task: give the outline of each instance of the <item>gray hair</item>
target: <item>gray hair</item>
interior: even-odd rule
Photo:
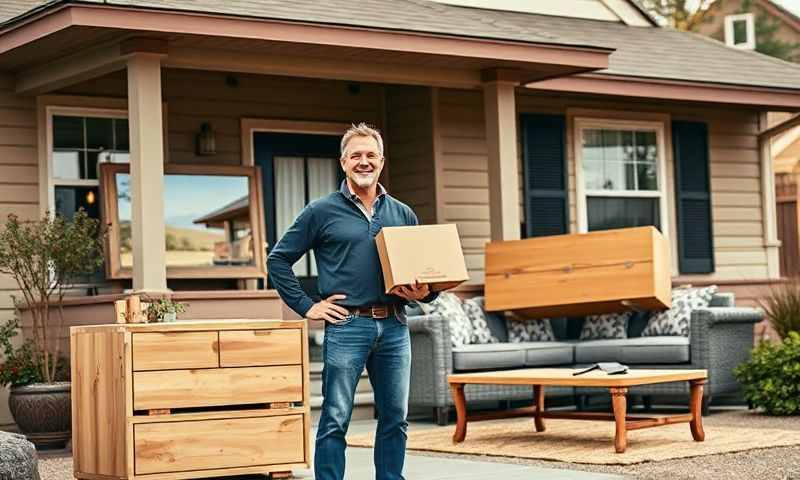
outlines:
[[[375,139],[377,143],[380,156],[384,157],[384,147],[383,140],[380,133],[377,129],[371,127],[362,121],[359,125],[352,124],[344,134],[341,141],[340,150],[340,158],[344,158],[347,144],[354,137],[360,136],[367,137],[371,137]]]

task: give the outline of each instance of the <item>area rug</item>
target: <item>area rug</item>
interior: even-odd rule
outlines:
[[[454,426],[409,431],[407,448],[411,450],[548,460],[587,464],[623,465],[735,452],[783,446],[800,445],[800,431],[703,425],[706,435],[704,443],[693,441],[688,424],[676,424],[628,432],[628,447],[624,454],[615,453],[613,443],[615,423],[600,421],[546,420],[546,432],[536,433],[532,419],[509,419],[469,423],[465,441],[459,444],[452,443]],[[372,447],[374,442],[373,434],[347,436],[348,445],[356,447]]]

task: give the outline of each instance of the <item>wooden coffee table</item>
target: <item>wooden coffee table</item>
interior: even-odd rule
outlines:
[[[465,439],[468,421],[472,421],[525,416],[533,417],[536,431],[541,432],[545,431],[544,419],[614,420],[616,425],[614,445],[617,453],[623,453],[627,447],[627,431],[678,423],[689,423],[692,436],[695,441],[703,441],[705,437],[702,424],[701,407],[703,388],[707,378],[707,370],[629,370],[627,374],[609,375],[599,370],[573,377],[574,369],[519,369],[506,371],[454,374],[448,377],[457,413],[457,426],[452,440],[457,444]],[[671,382],[688,381],[690,385],[690,401],[688,414],[664,416],[627,416],[627,392],[629,387],[643,385]],[[464,388],[465,384],[531,385],[533,389],[534,406],[530,407],[467,416]],[[589,412],[560,412],[544,411],[544,387],[548,386],[598,387],[608,388],[612,398],[612,414]]]

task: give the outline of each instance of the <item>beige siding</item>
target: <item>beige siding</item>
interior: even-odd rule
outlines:
[[[567,109],[590,109],[611,112],[640,112],[644,115],[665,114],[676,120],[695,120],[708,122],[710,137],[712,208],[716,272],[705,279],[717,281],[767,278],[767,256],[764,243],[760,169],[756,136],[758,113],[745,110],[700,108],[667,104],[632,102],[610,102],[585,98],[539,94],[523,91],[518,94],[518,113],[567,113]],[[441,112],[438,128],[442,145],[441,158],[444,163],[443,221],[459,223],[472,282],[481,282],[483,278],[483,244],[489,240],[487,155],[483,129],[482,101],[480,92],[447,90],[441,92],[439,106]],[[567,146],[569,186],[570,230],[577,231],[573,130],[567,126]],[[522,171],[520,147],[520,176]],[[669,133],[665,138],[669,146]]]
[[[386,93],[387,123],[386,127],[387,153],[387,168],[389,172],[390,188],[393,195],[413,208],[422,224],[434,223],[436,218],[435,174],[433,132],[433,93],[431,88],[421,87],[388,87]]]
[[[39,216],[38,193],[38,178],[36,140],[36,119],[35,98],[17,96],[12,92],[13,81],[8,77],[0,76],[0,226],[4,223],[8,214],[13,213],[24,219],[33,219]],[[14,316],[12,296],[22,297],[15,282],[11,276],[0,274],[0,323],[4,323]],[[7,392],[3,388],[0,394],[0,428],[13,422],[7,408]]]
[[[460,232],[465,257],[470,275],[470,283],[481,283],[483,279],[483,254],[485,243],[489,241],[490,233],[488,198],[488,156],[485,135],[482,96],[481,91],[439,90],[438,121],[436,132],[436,140],[439,145],[438,152],[442,166],[442,216],[439,223],[456,223]]]

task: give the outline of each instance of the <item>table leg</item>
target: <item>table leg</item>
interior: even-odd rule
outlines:
[[[545,427],[544,420],[541,415],[545,411],[544,400],[544,385],[534,385],[533,390],[535,405],[535,414],[534,418],[535,428],[537,432],[541,432],[545,431]]]
[[[453,443],[460,443],[465,439],[467,427],[467,420],[466,405],[464,391],[464,384],[452,383],[450,385],[457,415],[456,429],[453,438]]]
[[[692,418],[690,422],[690,428],[694,440],[699,442],[704,440],[705,436],[702,421],[702,402],[705,379],[698,380],[690,380],[690,411]]]
[[[617,453],[624,453],[627,447],[626,411],[627,407],[627,402],[626,395],[629,388],[623,387],[611,387],[610,391],[612,398],[612,406],[616,427],[614,444]]]

